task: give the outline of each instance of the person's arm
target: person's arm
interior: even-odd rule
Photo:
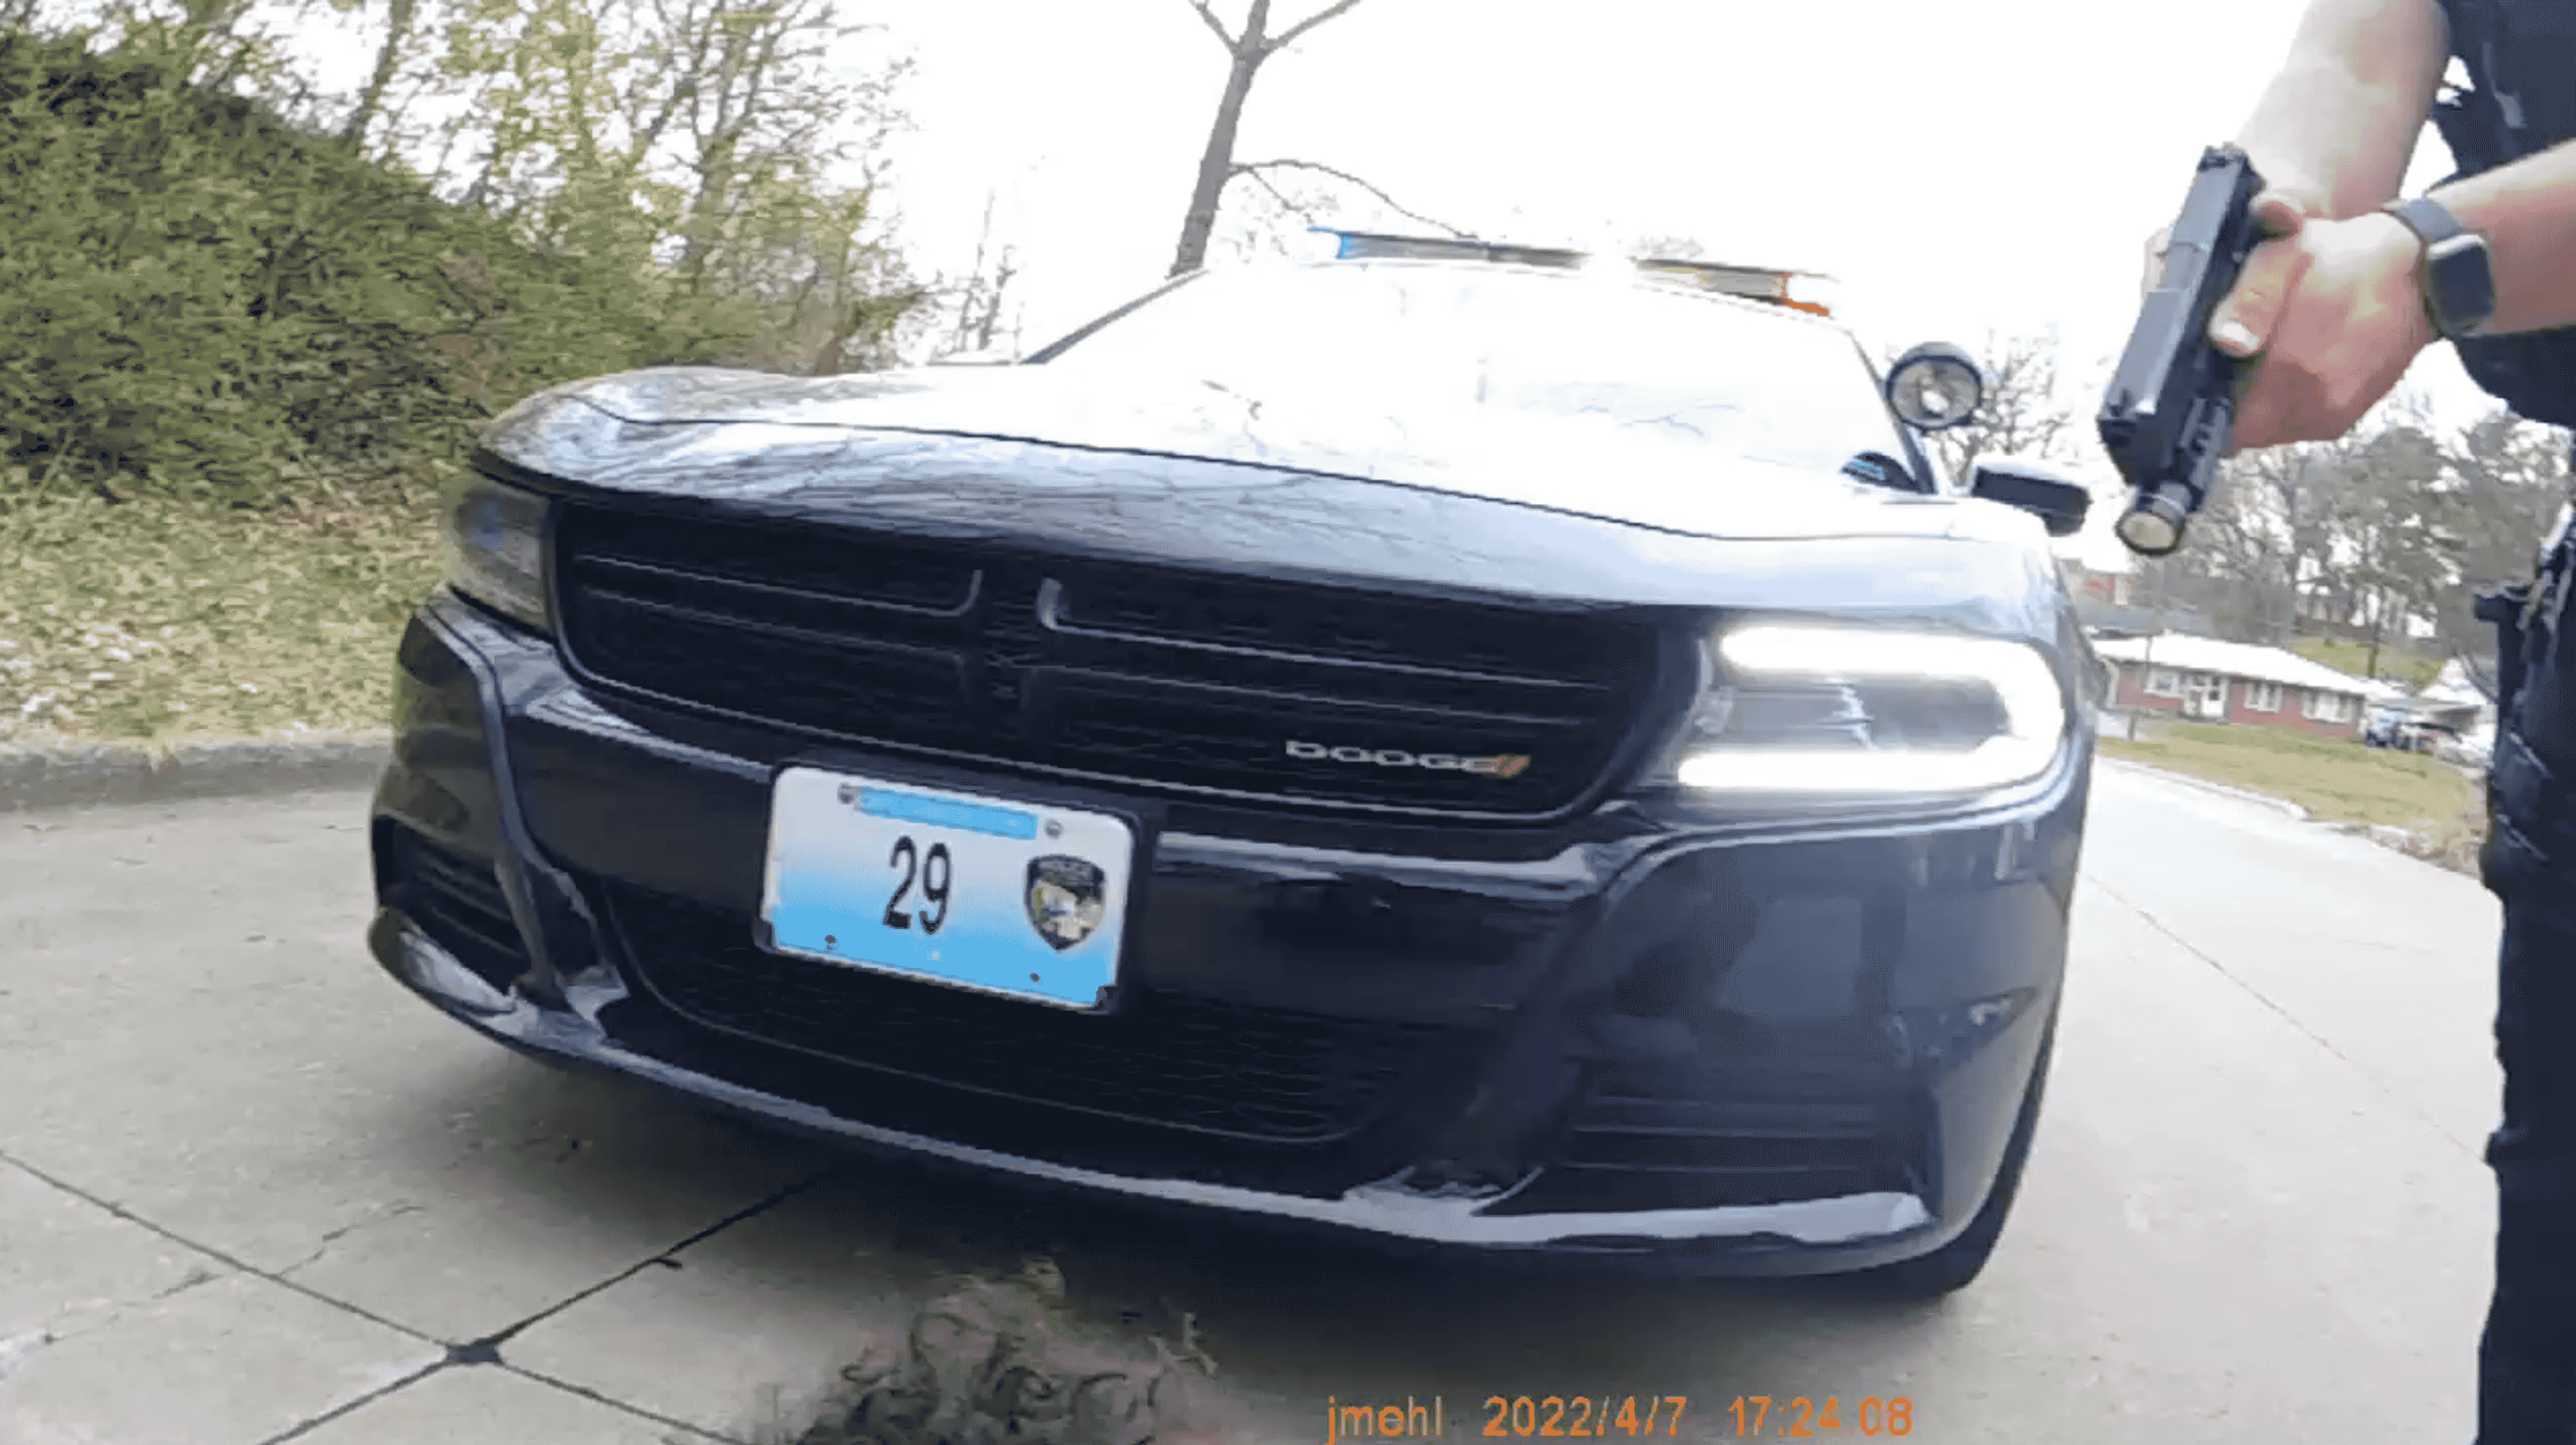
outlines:
[[[2438,0],[2312,0],[2281,69],[2263,94],[2237,140],[2273,192],[2287,198],[2307,218],[2344,219],[2368,213],[2397,196],[2449,57],[2447,20]]]
[[[2413,233],[2377,208],[2395,198],[2432,107],[2449,55],[2448,19],[2438,0],[2312,0],[2282,67],[2259,101],[2238,140],[2267,184],[2252,210],[2266,241],[2253,248],[2228,295],[2213,310],[2206,334],[2217,349],[2250,362],[2240,373],[2232,451],[2340,436],[2393,386],[2415,354],[2434,338],[2415,283]]]
[[[2448,57],[2448,20],[2437,0],[2311,0],[2280,71],[2265,90],[2237,139],[2266,185],[2253,204],[2254,219],[2268,242],[2256,248],[2210,321],[2208,335],[2224,352],[2243,358],[2259,350],[2308,262],[2303,248],[2293,243],[2305,224],[2367,216],[2396,196],[2430,112]],[[2150,277],[2161,253],[2161,232],[2150,246]]]
[[[2508,333],[2576,325],[2576,142],[2572,142],[2437,189],[2430,194],[2454,213],[2464,227],[2487,238],[2497,307],[2485,331]]]

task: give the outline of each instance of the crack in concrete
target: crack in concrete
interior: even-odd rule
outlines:
[[[433,1344],[440,1343],[419,1331],[397,1323],[351,1303],[324,1294],[274,1271],[262,1270],[225,1251],[187,1237],[100,1196],[74,1185],[1,1150],[0,1163],[5,1163],[120,1220],[138,1226],[163,1239],[222,1264],[231,1270],[273,1284],[309,1299],[377,1325],[412,1340]],[[182,1288],[210,1281],[183,1282]]]
[[[223,1276],[199,1266],[193,1266],[179,1282],[150,1296],[146,1303],[158,1302],[216,1280]]]
[[[320,1237],[316,1248],[310,1255],[279,1271],[281,1276],[295,1274],[320,1261],[337,1242],[355,1232],[410,1214],[422,1212],[421,1206],[404,1201],[385,1211],[327,1231]]]
[[[721,1433],[605,1396],[589,1388],[504,1362],[499,1367],[514,1375],[664,1427],[683,1432],[693,1441],[715,1442],[719,1445],[756,1445],[752,1440]],[[665,1436],[668,1445],[688,1445]]]
[[[354,1398],[297,1424],[263,1441],[259,1445],[283,1445],[367,1406],[390,1396],[446,1368],[446,1361],[441,1359],[396,1380]]]
[[[834,1165],[792,1184],[616,1274],[483,1339],[448,1346],[440,1360],[397,1381],[302,1422],[260,1444],[286,1445],[318,1428],[447,1369],[489,1366],[504,1369],[521,1377],[716,1445],[755,1445],[750,1441],[722,1435],[509,1363],[500,1355],[500,1346],[517,1333],[655,1265],[672,1265],[670,1256],[768,1210],[832,1177],[841,1167]],[[388,1214],[335,1230],[326,1240],[392,1216]]]
[[[2225,965],[2217,957],[2186,938],[2152,912],[2135,903],[2088,871],[2081,874],[2084,880],[2266,1008],[2302,1036],[2364,1080],[2382,1096],[2476,1158],[2483,1160],[2483,1141],[2463,1140],[2375,1073],[2344,1052],[2281,1004]]]
[[[755,1217],[834,1176],[842,1167],[835,1163],[802,1180],[790,1184],[674,1244],[495,1333],[469,1344],[497,1351],[501,1345],[523,1331],[652,1267],[671,1264],[671,1257],[727,1229]]]
[[[227,1271],[212,1270],[193,1261],[178,1282],[139,1298],[90,1298],[56,1302],[54,1317],[40,1327],[0,1341],[0,1376],[6,1375],[42,1349],[104,1331],[115,1326],[132,1311],[226,1277]],[[72,1197],[116,1213],[113,1208],[2,1153],[0,1163],[21,1170],[31,1178]],[[184,1241],[176,1241],[193,1251],[221,1260],[213,1251],[202,1251]]]
[[[790,1184],[625,1269],[479,1341],[456,1347],[286,1277],[318,1260],[334,1242],[358,1230],[420,1209],[411,1203],[327,1232],[315,1254],[283,1271],[262,1270],[222,1250],[192,1239],[0,1150],[0,1163],[15,1167],[47,1185],[170,1242],[226,1266],[228,1270],[268,1282],[412,1340],[445,1346],[443,1356],[425,1367],[289,1427],[260,1445],[283,1445],[453,1366],[488,1362],[529,1379],[716,1445],[753,1445],[510,1365],[499,1357],[499,1346],[516,1334],[649,1268],[676,1264],[671,1257],[832,1178],[841,1168],[837,1163]],[[0,1376],[4,1376],[41,1351],[68,1338],[42,1329],[0,1341]],[[178,1283],[157,1293],[144,1303],[162,1300],[226,1276],[197,1265]]]

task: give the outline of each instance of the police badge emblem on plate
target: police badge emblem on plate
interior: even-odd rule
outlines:
[[[1105,917],[1105,873],[1092,863],[1066,855],[1045,855],[1028,862],[1025,898],[1027,917],[1040,937],[1058,952],[1082,943],[1096,931]]]

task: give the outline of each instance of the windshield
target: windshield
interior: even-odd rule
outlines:
[[[1046,364],[1147,380],[1183,379],[1271,406],[1354,405],[1407,420],[1466,419],[1500,435],[1581,432],[1625,448],[1642,443],[1684,462],[1722,455],[1833,473],[1862,452],[1903,460],[1909,453],[1855,343],[1838,328],[1789,312],[1615,276],[1397,262],[1213,272],[1197,277],[1038,355]]]

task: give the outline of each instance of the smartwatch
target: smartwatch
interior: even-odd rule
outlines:
[[[2454,342],[2474,335],[2490,320],[2495,308],[2495,289],[2486,238],[2466,229],[2447,207],[2428,196],[2388,203],[2382,209],[2416,233],[2422,246],[2418,277],[2428,317],[2439,335]]]

